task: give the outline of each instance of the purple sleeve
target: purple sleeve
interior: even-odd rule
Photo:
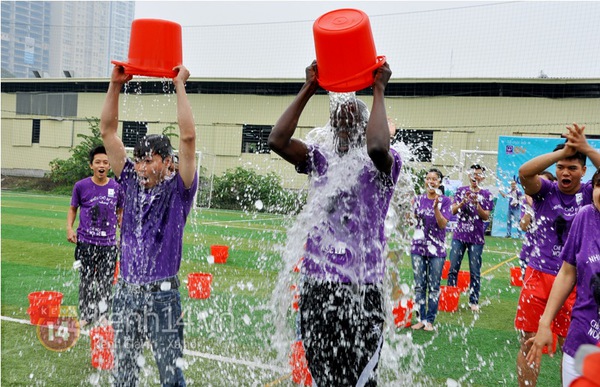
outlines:
[[[70,205],[73,207],[79,208],[80,203],[79,186],[78,181],[74,186],[72,193],[71,201]]]
[[[484,210],[491,211],[493,208],[493,200],[491,192],[487,191],[485,191],[483,197],[484,195],[484,199],[482,202],[482,207]]]
[[[560,256],[561,261],[564,261],[574,266],[577,266],[576,259],[576,255],[580,248],[581,244],[582,236],[586,235],[582,227],[583,221],[582,223],[583,216],[586,211],[582,211],[580,210],[574,219],[571,225],[568,235],[567,240],[564,245],[561,251]]]
[[[451,207],[452,202],[450,198],[445,196],[442,199],[442,207],[440,212],[446,220],[450,220],[452,216]]]
[[[118,195],[117,203],[116,207],[120,209],[121,208],[123,208],[124,204],[125,197],[123,188],[122,187],[119,183],[117,183],[117,187]]]
[[[395,149],[391,148],[390,151],[394,159],[393,165],[392,166],[391,175],[393,182],[397,182],[401,170],[402,164],[402,160],[400,155]]]
[[[541,183],[541,186],[539,192],[532,196],[532,197],[534,201],[541,201],[550,191],[552,187],[555,183],[544,179],[540,179]]]

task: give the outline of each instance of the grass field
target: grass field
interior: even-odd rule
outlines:
[[[212,294],[208,300],[189,299],[185,285],[181,289],[186,325],[185,331],[188,367],[185,372],[187,384],[207,386],[293,385],[289,377],[290,370],[285,362],[278,362],[270,339],[274,329],[270,317],[272,309],[270,302],[281,265],[278,248],[285,240],[285,229],[292,219],[268,214],[253,214],[230,211],[198,209],[190,215],[184,238],[184,255],[179,276],[185,280],[190,272],[208,272],[213,274]],[[27,294],[40,290],[54,290],[64,293],[63,305],[77,305],[78,274],[72,268],[74,246],[66,241],[65,228],[69,197],[41,195],[3,191],[1,207],[1,281],[1,345],[1,383],[6,386],[21,385],[69,386],[96,384],[109,385],[108,371],[97,371],[91,366],[89,336],[82,335],[74,347],[64,352],[53,352],[43,347],[36,335],[36,327],[19,321],[29,321]],[[461,295],[459,311],[454,313],[439,312],[436,323],[438,329],[433,333],[398,328],[396,335],[404,345],[408,345],[407,356],[399,360],[395,373],[383,372],[380,385],[422,385],[445,386],[450,378],[465,386],[516,385],[515,360],[518,343],[513,324],[519,289],[509,285],[509,267],[514,265],[519,246],[512,240],[487,237],[482,270],[481,312],[475,315],[466,308],[467,296]],[[545,356],[539,386],[560,386],[558,355],[553,358]],[[207,259],[212,243],[229,245],[229,257],[225,265],[209,264]],[[412,285],[410,259],[402,253],[402,246],[391,246],[400,257],[399,270],[401,281]],[[156,385],[159,377],[149,350],[142,375],[142,385]]]

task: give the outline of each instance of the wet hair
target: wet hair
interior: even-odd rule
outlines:
[[[600,186],[600,168],[598,168],[592,177],[591,181],[592,183],[592,187]]]
[[[578,151],[576,153],[570,156],[565,158],[564,160],[575,160],[579,161],[582,166],[585,166],[586,164],[587,159],[586,155]],[[559,144],[554,148],[553,152],[560,150],[565,148],[566,144],[566,142],[564,143]]]
[[[133,152],[134,158],[140,158],[156,154],[160,155],[163,160],[167,157],[172,156],[172,147],[170,141],[168,137],[164,135],[155,134],[151,134],[145,136],[140,139],[134,148]]]
[[[93,162],[95,155],[100,154],[107,154],[105,147],[102,145],[98,145],[91,149],[89,153],[89,163],[92,164],[93,164]]]
[[[550,181],[556,181],[556,177],[549,171],[546,170],[538,174],[539,175],[547,176],[545,177]]]

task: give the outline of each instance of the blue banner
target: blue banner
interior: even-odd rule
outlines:
[[[518,181],[517,189],[523,192],[518,176],[518,170],[522,164],[540,155],[551,152],[559,143],[564,143],[565,139],[561,138],[550,138],[499,136],[497,164],[497,185],[498,191],[507,192],[510,190],[510,183],[513,179]],[[503,237],[507,235],[507,227],[509,200],[498,193],[494,210],[491,236]],[[588,157],[587,164],[587,170],[582,182],[586,182],[590,180],[596,169]],[[518,237],[518,222],[513,222],[512,237]],[[600,149],[600,140],[587,140],[596,149]],[[556,169],[554,165],[546,169],[556,176]]]

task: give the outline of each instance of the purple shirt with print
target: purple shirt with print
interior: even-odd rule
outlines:
[[[384,232],[384,223],[391,198],[399,175],[402,162],[400,156],[395,150],[391,149],[393,163],[390,174],[380,172],[368,157],[362,165],[362,170],[357,171],[355,183],[342,185],[342,191],[333,193],[327,197],[327,203],[320,203],[323,212],[312,218],[313,224],[308,232],[305,257],[302,267],[303,273],[317,279],[335,282],[361,284],[382,283],[384,275],[386,258],[384,254],[386,239]],[[312,191],[326,192],[336,176],[327,173],[338,167],[349,169],[345,164],[348,156],[329,155],[316,145],[310,145],[306,164],[297,167],[298,172],[311,174]]]
[[[600,212],[592,205],[587,205],[578,212],[573,221],[569,235],[560,256],[566,262],[576,267],[577,276],[576,291],[576,300],[572,310],[571,322],[563,348],[564,353],[574,357],[579,347],[584,344],[596,345],[600,336],[600,329],[599,306],[594,299],[591,287],[592,279],[596,274],[600,274]]]
[[[75,183],[72,194],[71,203],[71,207],[80,208],[79,221],[77,232],[77,240],[84,243],[103,246],[112,246],[116,245],[116,232],[118,221],[115,209],[123,207],[123,193],[119,184],[112,179],[108,180],[107,184],[101,186],[94,183],[90,176]]]
[[[436,220],[433,206],[434,200],[428,198],[426,193],[417,197],[415,204],[415,214],[419,223],[417,227],[423,231],[423,238],[413,239],[411,246],[411,253],[419,255],[423,257],[446,257],[446,251],[445,240],[446,232],[445,228],[440,228]],[[440,211],[443,217],[448,220],[452,217],[451,208],[451,199],[446,196],[441,196]]]
[[[191,209],[198,182],[197,171],[191,187],[186,189],[180,175],[176,174],[149,189],[145,189],[139,182],[132,161],[128,159],[122,172],[119,180],[126,194],[122,225],[121,264],[120,262],[121,275],[126,282],[137,284],[143,284],[174,276],[178,273],[182,256],[183,235],[187,217]]]
[[[453,233],[453,238],[462,242],[478,245],[485,245],[485,233],[486,223],[482,220],[478,214],[476,205],[469,199],[462,207],[458,209],[457,216],[457,223]],[[489,211],[493,210],[493,198],[491,192],[485,189],[480,189],[477,193],[479,203],[484,210]],[[470,186],[458,187],[455,194],[453,203],[460,203],[464,197],[471,194],[471,190]]]
[[[572,221],[581,207],[591,203],[592,189],[591,183],[582,184],[577,194],[565,194],[560,191],[557,183],[541,179],[541,187],[539,192],[533,196],[533,206],[536,216],[538,229],[532,236],[532,247],[529,259],[529,266],[539,271],[556,276],[562,264],[560,257],[561,250],[567,238]]]

